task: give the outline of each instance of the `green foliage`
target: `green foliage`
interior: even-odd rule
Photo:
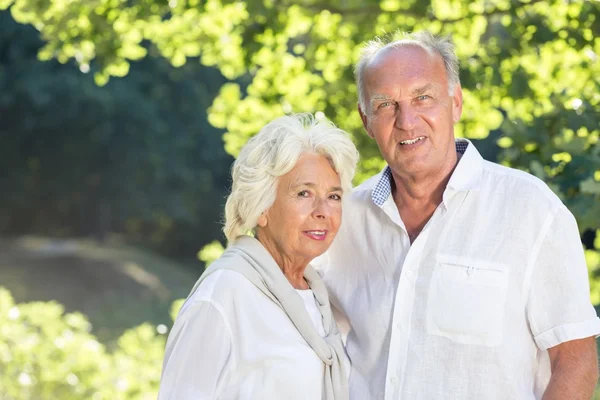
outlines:
[[[362,155],[357,182],[380,170],[382,163],[375,144],[364,134],[356,109],[356,90],[352,70],[363,42],[388,32],[427,29],[437,34],[452,35],[461,63],[460,75],[464,94],[464,114],[456,130],[458,135],[476,139],[486,138],[491,131],[498,130],[503,134],[497,145],[502,149],[499,158],[502,163],[529,171],[546,181],[574,213],[582,231],[597,229],[600,216],[600,83],[597,78],[600,74],[600,1],[485,0],[463,1],[456,0],[306,1],[297,2],[275,1],[182,0],[132,2],[107,0],[74,4],[65,0],[3,0],[0,7],[9,8],[16,21],[34,25],[47,44],[38,54],[41,59],[74,60],[82,67],[94,64],[101,84],[109,77],[126,75],[130,62],[144,56],[140,43],[147,41],[176,67],[197,56],[203,64],[217,67],[224,76],[235,81],[223,86],[209,110],[209,120],[213,126],[224,129],[225,150],[234,156],[251,135],[271,119],[286,112],[320,111],[351,133]]]
[[[172,320],[175,321],[175,320],[185,301],[185,299],[177,299],[172,305],[170,311],[170,315]]]
[[[221,256],[224,251],[222,244],[218,241],[213,241],[202,248],[198,253],[198,259],[204,262],[206,267],[210,265],[214,261]]]
[[[600,72],[600,42],[594,33],[600,31],[600,3],[592,1],[566,2],[559,0],[546,1],[488,0],[465,1],[449,0],[411,1],[318,1],[289,3],[268,1],[184,0],[131,2],[107,0],[74,4],[66,1],[6,0],[1,5],[9,9],[17,21],[34,25],[47,43],[39,54],[42,59],[55,58],[62,62],[73,59],[81,65],[95,64],[102,79],[127,73],[127,63],[145,56],[139,44],[146,39],[177,67],[198,55],[203,64],[217,67],[225,77],[239,81],[224,86],[210,108],[209,119],[214,126],[227,130],[224,136],[226,151],[235,156],[247,139],[269,120],[286,112],[321,111],[352,134],[363,156],[357,182],[380,169],[382,165],[375,144],[364,135],[356,109],[356,91],[352,71],[362,42],[387,32],[427,29],[443,35],[452,34],[460,60],[465,103],[462,121],[457,127],[458,136],[485,138],[491,130],[499,128],[512,142],[503,139],[502,162],[537,173],[562,195],[575,212],[584,230],[600,218],[597,180],[590,180],[599,169],[598,148],[599,81],[595,78]],[[564,151],[572,155],[573,161],[553,161],[553,154]]]
[[[596,232],[596,238],[593,246],[596,250],[590,249],[586,250],[585,254],[586,260],[588,266],[590,282],[590,287],[591,297],[592,303],[596,305],[600,305],[600,251],[597,249],[600,249],[600,228]]]
[[[112,400],[156,399],[165,344],[165,336],[148,324],[126,331],[119,340],[115,350],[110,353],[90,332],[91,326],[83,315],[76,313],[64,313],[62,306],[54,302],[36,302],[24,304],[16,304],[8,291],[0,287],[0,372],[0,399],[21,400],[25,399]]]
[[[12,234],[32,232],[61,236],[94,235],[101,237],[109,231],[124,232],[130,238],[168,253],[193,259],[198,246],[221,236],[219,223],[231,158],[225,153],[219,131],[208,124],[206,111],[224,79],[216,70],[191,63],[177,70],[161,58],[151,57],[131,63],[131,75],[108,83],[105,87],[99,88],[91,75],[96,69],[95,65],[79,63],[81,71],[71,62],[64,66],[55,61],[38,62],[37,55],[43,44],[34,28],[17,24],[8,12],[0,12],[0,155],[0,169],[11,173],[0,178],[4,195],[0,200],[0,232]],[[13,14],[19,15],[18,7],[12,7]]]

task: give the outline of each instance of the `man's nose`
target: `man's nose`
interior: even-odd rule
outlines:
[[[399,129],[409,131],[415,127],[417,119],[418,119],[417,114],[411,105],[407,104],[401,104],[397,106],[395,118],[396,126]]]

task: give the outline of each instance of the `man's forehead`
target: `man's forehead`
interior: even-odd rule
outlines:
[[[365,69],[376,69],[390,63],[404,62],[413,60],[429,64],[429,63],[434,64],[442,61],[441,57],[436,53],[414,43],[408,42],[406,43],[398,43],[389,45],[379,50],[367,65]]]
[[[429,83],[436,87],[446,85],[446,73],[443,60],[439,54],[430,52],[419,46],[412,44],[407,44],[399,47],[384,49],[374,57],[366,68],[364,73],[365,91],[372,100],[373,94],[386,94],[379,91],[383,88],[386,93],[392,90],[399,90],[402,85],[402,91],[412,92]]]

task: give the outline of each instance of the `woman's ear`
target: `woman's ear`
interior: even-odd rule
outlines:
[[[257,223],[257,225],[264,228],[267,224],[267,220],[266,213],[262,213],[259,217]]]

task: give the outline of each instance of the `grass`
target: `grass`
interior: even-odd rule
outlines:
[[[128,246],[114,239],[102,244],[89,240],[75,239],[57,240],[41,237],[28,236],[18,238],[0,239],[0,284],[11,291],[17,302],[42,301],[55,300],[64,305],[67,311],[78,311],[86,314],[93,326],[92,332],[103,342],[109,344],[125,330],[145,322],[170,326],[169,308],[174,300],[186,297],[200,274],[200,264],[193,266],[179,264],[148,251]]]

